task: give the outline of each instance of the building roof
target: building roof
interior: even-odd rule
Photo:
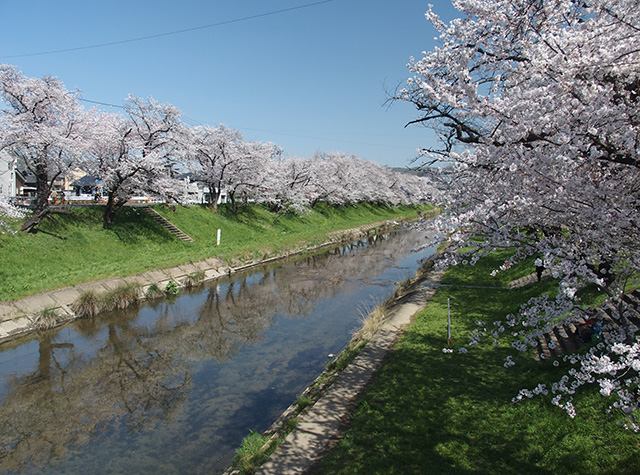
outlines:
[[[87,187],[96,186],[100,180],[99,179],[98,177],[86,175],[76,180],[72,183],[71,182],[71,186],[76,187]]]

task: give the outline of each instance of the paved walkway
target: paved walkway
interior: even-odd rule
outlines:
[[[305,473],[312,467],[339,437],[359,396],[399,336],[404,327],[418,311],[424,308],[436,291],[435,287],[420,286],[401,299],[393,310],[388,320],[353,361],[338,377],[321,398],[307,412],[301,415],[297,426],[256,473],[262,475],[273,474],[284,475]],[[443,275],[442,271],[432,271],[428,276],[429,282],[439,282]]]
[[[407,296],[400,300],[386,323],[353,361],[340,375],[321,398],[308,412],[301,415],[297,426],[256,473],[262,475],[283,475],[302,474],[311,470],[333,444],[340,438],[359,397],[375,372],[380,367],[385,356],[392,347],[405,326],[415,314],[425,307],[438,288],[444,271],[431,271],[427,277]],[[516,288],[525,286],[537,281],[537,276],[532,274],[511,283],[508,288]]]
[[[523,277],[514,281],[509,284],[509,288],[514,289],[523,287],[529,285],[538,281],[537,275],[534,273]],[[551,273],[547,268],[541,273],[541,278],[547,278],[551,277]]]

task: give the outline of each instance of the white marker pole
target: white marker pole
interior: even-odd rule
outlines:
[[[448,311],[448,322],[447,331],[448,339],[447,343],[448,347],[450,345],[451,335],[451,323],[450,304],[450,298],[447,299]]]
[[[217,246],[219,246],[221,241],[221,229],[218,229],[217,232]]]

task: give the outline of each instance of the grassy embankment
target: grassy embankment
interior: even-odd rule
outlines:
[[[177,226],[195,239],[195,243],[184,242],[175,238],[138,208],[124,208],[119,212],[112,227],[105,229],[101,221],[102,207],[75,208],[72,215],[55,215],[41,224],[37,234],[0,234],[0,301],[12,300],[44,291],[98,279],[135,274],[148,270],[168,267],[213,257],[237,264],[252,259],[267,258],[298,247],[305,243],[310,246],[321,244],[329,232],[401,217],[415,218],[418,210],[427,210],[433,207],[392,207],[365,205],[342,207],[319,206],[305,216],[286,215],[281,217],[272,225],[275,215],[259,205],[242,208],[236,217],[223,206],[216,213],[205,207],[178,208],[174,211],[159,206],[155,208]],[[222,230],[221,246],[216,246],[217,228]]]
[[[454,286],[441,288],[424,311],[420,313],[391,353],[360,402],[346,435],[323,461],[318,473],[327,474],[489,473],[570,473],[583,474],[636,473],[640,464],[639,436],[619,426],[620,413],[607,413],[608,402],[593,388],[574,397],[578,416],[571,420],[565,412],[551,404],[548,398],[536,398],[515,404],[510,401],[522,388],[532,389],[540,382],[553,383],[567,370],[563,361],[555,368],[551,361],[536,363],[530,353],[518,355],[516,366],[506,369],[503,365],[506,355],[514,353],[508,345],[496,346],[486,345],[461,353],[442,353],[447,341],[447,297],[451,301],[453,348],[466,346],[468,332],[477,327],[475,321],[484,321],[490,331],[493,321],[502,320],[530,298],[545,292],[554,292],[554,281],[547,280],[516,290],[502,290],[470,288],[464,285],[502,286],[524,273],[521,265],[495,277],[488,275],[501,261],[495,257],[486,259],[474,267],[461,266],[448,270],[443,281]]]

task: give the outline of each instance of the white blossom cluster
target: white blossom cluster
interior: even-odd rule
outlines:
[[[635,328],[625,317],[620,293],[640,275],[640,33],[640,4],[635,0],[562,0],[535,2],[524,0],[454,0],[462,17],[445,24],[431,7],[426,16],[437,31],[439,46],[410,61],[411,77],[397,98],[415,105],[420,115],[411,122],[429,126],[439,134],[443,148],[423,150],[423,159],[445,163],[431,174],[449,189],[443,197],[445,210],[437,225],[440,232],[451,240],[440,266],[470,263],[494,250],[513,249],[514,253],[494,274],[502,272],[523,259],[532,258],[559,282],[557,298],[537,297],[491,330],[477,329],[471,333],[469,346],[475,346],[484,338],[510,338],[518,352],[536,346],[538,338],[560,324],[581,318],[585,313],[579,298],[580,290],[588,286],[600,288],[619,309],[619,320],[590,356],[568,358],[576,366],[551,389],[554,402],[574,417],[576,410],[570,398],[584,384],[599,384],[603,395],[615,399],[611,406],[629,415],[636,411],[638,380]],[[519,399],[544,393],[524,390]],[[513,367],[513,357],[504,364]]]
[[[362,203],[410,205],[436,201],[439,191],[425,178],[393,170],[342,152],[319,153],[310,158],[284,157],[283,151],[274,144],[246,141],[240,132],[222,125],[189,127],[181,120],[181,112],[171,104],[162,104],[153,99],[130,96],[125,100],[123,114],[86,110],[80,106],[77,91],[69,91],[54,77],[27,78],[13,66],[0,63],[0,95],[6,108],[0,111],[0,148],[19,158],[23,167],[36,178],[35,218],[48,210],[48,200],[55,180],[78,168],[98,178],[106,201],[104,224],[110,224],[117,210],[136,194],[149,195],[180,202],[187,194],[184,179],[179,176],[188,170],[206,186],[214,207],[224,191],[235,212],[239,202],[253,201],[267,204],[275,211],[304,213],[319,202],[343,205]]]
[[[20,218],[24,217],[25,213],[24,211],[8,202],[4,197],[0,195],[0,232],[11,232],[11,229],[6,222],[2,220],[2,217],[9,218]]]
[[[575,417],[576,411],[572,403],[572,397],[578,389],[586,384],[599,384],[601,396],[614,398],[610,408],[620,410],[624,416],[626,426],[640,432],[636,412],[639,408],[640,398],[640,337],[636,335],[638,328],[633,325],[624,325],[625,316],[630,310],[630,306],[622,301],[610,310],[614,312],[613,318],[622,324],[605,323],[601,341],[594,345],[584,354],[570,354],[563,356],[562,361],[571,365],[569,371],[550,387],[553,395],[552,403],[566,410],[569,415]],[[574,313],[566,320],[573,320]],[[557,359],[553,366],[559,366]],[[522,394],[528,394],[526,389]]]

